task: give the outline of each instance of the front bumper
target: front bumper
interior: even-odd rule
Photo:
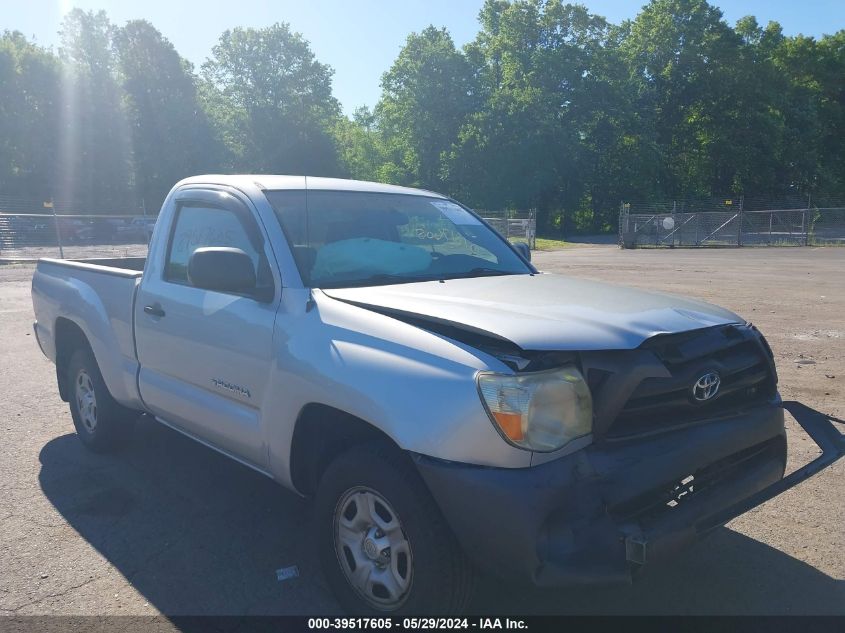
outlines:
[[[645,565],[668,559],[713,529],[803,481],[841,457],[845,451],[843,437],[827,417],[797,402],[774,403],[743,414],[649,437],[596,444],[549,463],[525,469],[486,468],[441,461],[418,455],[414,457],[420,472],[466,552],[483,569],[513,579],[545,586],[628,582]],[[783,412],[786,407],[824,452],[816,460],[784,478],[786,443]]]

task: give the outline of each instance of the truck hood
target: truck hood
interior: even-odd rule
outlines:
[[[744,323],[743,319],[728,310],[697,300],[553,274],[482,277],[366,287],[321,290],[329,297],[401,318],[452,326],[506,340],[525,350],[540,351],[633,349],[652,336],[664,333],[675,333],[730,323]]]

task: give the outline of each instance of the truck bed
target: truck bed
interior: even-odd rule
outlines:
[[[120,258],[98,258],[76,259],[41,258],[38,265],[42,262],[73,267],[81,267],[87,269],[95,268],[114,269],[125,271],[142,272],[146,261],[146,257],[124,257]],[[99,272],[113,272],[110,270],[103,270]]]
[[[56,330],[63,327],[75,327],[82,331],[90,344],[109,390],[118,401],[127,406],[141,406],[137,385],[137,364],[133,327],[134,304],[137,287],[143,274],[145,258],[138,257],[75,260],[43,258],[39,260],[32,282],[33,304],[36,318],[35,333],[42,350],[47,357],[56,362],[59,351],[55,348]]]

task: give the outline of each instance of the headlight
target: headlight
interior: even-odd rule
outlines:
[[[510,443],[524,449],[542,452],[555,451],[575,439],[590,433],[592,429],[592,403],[590,391],[579,371],[571,366],[548,371],[511,375],[482,372],[478,374],[479,391],[490,417],[500,434]]]

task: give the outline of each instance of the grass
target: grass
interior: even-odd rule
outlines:
[[[551,251],[574,247],[574,244],[557,239],[536,237],[535,240],[535,250],[542,251]],[[516,239],[511,241],[515,243],[520,241],[524,242],[524,240]]]
[[[573,247],[573,244],[557,239],[553,239],[537,237],[536,240],[536,250],[546,251],[547,250],[558,250]]]

